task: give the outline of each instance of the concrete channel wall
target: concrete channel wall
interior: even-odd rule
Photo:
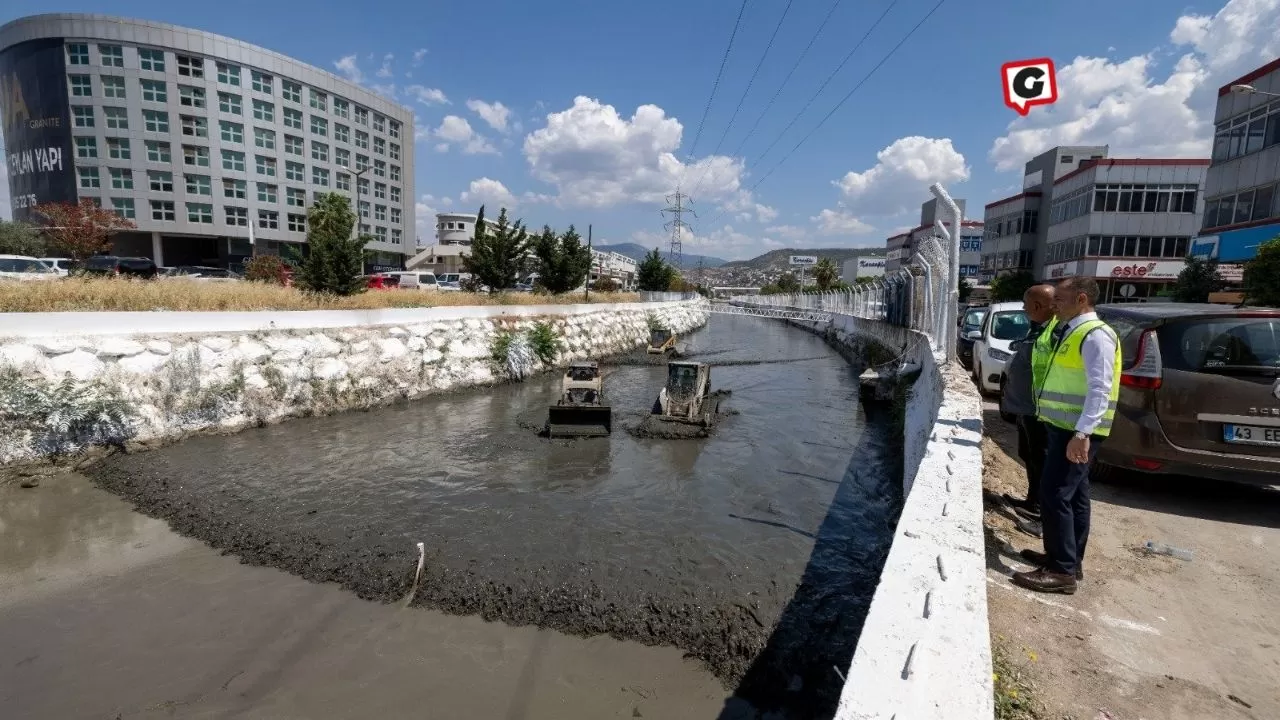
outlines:
[[[465,387],[502,382],[577,360],[629,351],[647,342],[651,317],[678,333],[704,325],[709,313],[705,300],[680,302],[522,306],[455,307],[366,311],[255,312],[15,313],[0,315],[0,406],[6,411],[0,429],[0,466],[30,463],[52,454],[74,452],[94,444],[163,444],[196,432],[229,431],[295,417],[371,407]],[[560,350],[551,363],[536,359],[531,333],[540,325],[551,329]],[[507,362],[494,359],[495,348],[504,346]]]

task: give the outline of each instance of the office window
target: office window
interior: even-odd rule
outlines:
[[[97,149],[96,138],[92,137],[75,137],[76,158],[98,158]]]
[[[309,91],[309,95],[310,107],[318,110],[325,111],[327,108],[327,94],[312,88]]]
[[[347,101],[339,98],[333,98],[333,111],[336,116],[344,118],[349,118],[349,105]]]
[[[391,202],[395,203],[399,203],[401,200],[401,191],[399,187],[393,186],[390,189],[390,198]]]
[[[254,119],[269,122],[274,122],[274,105],[270,102],[254,99],[253,102],[253,115]]]
[[[204,88],[182,85],[178,85],[180,101],[180,105],[188,107],[199,108],[206,108],[206,93]]]
[[[243,131],[244,127],[241,123],[237,123],[228,121],[220,121],[220,137],[225,142],[241,144],[244,142]]]
[[[257,184],[257,198],[259,202],[262,202],[274,204],[278,202],[278,189],[276,185],[263,183],[258,182]]]
[[[173,186],[172,173],[165,171],[147,171],[149,188],[153,192],[173,192]]]
[[[382,226],[377,226],[374,233],[375,239],[378,242],[387,243],[387,228]]]
[[[204,78],[204,69],[203,60],[199,58],[181,55],[175,55],[179,75],[195,78]]]
[[[106,128],[110,129],[125,130],[129,128],[128,124],[127,109],[120,107],[103,107]],[[144,119],[149,111],[143,111]],[[167,132],[168,128],[166,123],[163,131]]]
[[[290,206],[299,207],[305,207],[306,198],[306,194],[305,190],[296,188],[286,188],[286,204]]]
[[[302,156],[304,152],[304,143],[303,138],[286,134],[284,137],[284,150],[286,154]]]
[[[225,198],[236,199],[247,199],[247,184],[245,180],[231,179],[223,179],[222,184]]]
[[[339,172],[335,174],[335,188],[339,190],[350,191],[350,174]]]
[[[289,108],[283,108],[283,121],[285,126],[294,129],[302,129],[302,119],[303,115],[301,111],[296,110]]]
[[[385,222],[387,218],[387,206],[379,204],[375,206],[374,217],[375,221]]]
[[[258,210],[258,227],[265,229],[278,229],[278,211]]]
[[[328,162],[328,154],[329,148],[327,144],[312,141],[311,146],[311,159],[321,162]]]
[[[255,147],[266,149],[274,149],[276,145],[275,140],[275,131],[262,128],[254,128]]]
[[[387,184],[379,182],[374,184],[374,192],[373,194],[375,199],[386,199],[387,195]]]
[[[100,188],[100,180],[99,169],[96,167],[78,167],[79,187],[89,189],[96,188]]]
[[[130,198],[112,198],[111,201],[113,209],[118,216],[129,219],[134,219],[136,216],[134,200]]]
[[[157,72],[165,72],[165,55],[164,50],[140,48],[138,51],[140,66],[141,70],[147,70]]]
[[[282,80],[282,96],[287,100],[297,103],[301,103],[301,84],[286,80]]]
[[[240,115],[242,112],[242,96],[223,92],[218,92],[219,106],[219,110],[224,113]]]
[[[296,232],[306,232],[306,216],[301,214],[295,214],[291,213],[287,215],[288,226],[288,230]]]
[[[399,144],[395,143],[390,143],[390,148],[389,155],[392,160],[400,160],[400,148]]]
[[[184,177],[186,191],[188,194],[208,196],[212,196],[211,185],[211,176],[187,174]]]
[[[369,149],[369,137],[368,133],[361,131],[356,131],[356,135],[355,146],[362,149]]]
[[[349,167],[350,159],[350,155],[349,151],[344,149],[334,147],[334,163],[343,167]]]
[[[66,45],[68,61],[69,65],[89,65],[89,53],[87,44],[74,43]]]
[[[255,159],[255,169],[257,174],[270,177],[275,177],[277,173],[277,164],[275,159],[256,154]]]
[[[235,86],[241,86],[241,67],[221,62],[216,62],[217,82]]]
[[[71,95],[77,97],[92,97],[92,88],[91,77],[87,75],[68,75],[71,89]]]
[[[163,201],[151,200],[150,203],[153,220],[173,221],[176,219],[174,205],[173,201]]]
[[[301,163],[286,161],[285,166],[285,176],[287,180],[305,182],[305,166]]]
[[[203,117],[197,117],[184,115],[180,115],[180,123],[183,135],[192,137],[203,138],[208,138],[208,130],[207,119]]]
[[[248,227],[248,213],[246,208],[230,206],[224,206],[225,218],[226,225],[235,226]]]
[[[106,140],[109,158],[127,160],[131,159],[131,153],[130,140],[126,138],[115,138],[108,137]]]
[[[326,119],[313,115],[311,117],[310,128],[312,133],[323,137],[327,135],[328,126],[328,122]]]
[[[400,208],[392,207],[390,210],[390,222],[394,224],[399,224],[401,221],[401,212]]]
[[[361,177],[357,181],[357,194],[363,196],[369,195],[370,191],[370,181],[366,178]]]
[[[223,170],[240,171],[245,171],[245,155],[243,152],[227,150],[221,150],[222,166]]]
[[[374,113],[373,116],[373,129],[378,132],[385,132],[385,124],[386,118],[380,114]]]
[[[367,109],[357,106],[355,109],[355,115],[354,119],[357,124],[368,126],[369,124],[369,112]]]
[[[363,200],[359,202],[359,213],[360,217],[367,219],[370,217],[371,211],[371,203],[368,201],[363,201]]]
[[[168,112],[149,110],[143,110],[144,126],[146,131],[158,133],[169,133],[170,131]]]
[[[373,140],[375,154],[384,155],[386,154],[386,144],[384,139],[380,137],[374,137]]]
[[[385,177],[387,173],[387,162],[380,160],[374,160],[374,175],[378,177]]]
[[[401,168],[397,165],[390,165],[390,180],[398,182],[401,178]]]
[[[130,190],[134,188],[132,171],[128,169],[114,168],[109,168],[109,172],[111,179],[111,187],[114,189],[121,189]]]
[[[348,126],[338,123],[334,123],[334,139],[341,142],[350,142],[350,131]]]
[[[95,127],[94,109],[90,106],[72,106],[72,111],[74,126],[80,128],[91,128]]]
[[[359,234],[364,235],[371,233],[371,227],[367,224],[361,222],[358,226],[359,230],[358,229]]]
[[[199,146],[183,145],[184,164],[197,167],[210,167],[210,159],[208,147]]]
[[[125,85],[125,79],[122,77],[102,75],[100,79],[102,84],[104,97],[122,99],[126,98]]]
[[[358,172],[366,170],[369,168],[369,159],[367,155],[356,154],[356,171]]]
[[[144,101],[162,103],[167,102],[167,87],[164,81],[141,79],[140,84],[142,92],[142,97]]]
[[[102,65],[108,67],[124,67],[123,54],[122,46],[116,45],[98,44],[99,51]]]
[[[401,135],[401,128],[399,122],[392,120],[389,123],[389,133],[392,139],[400,139]]]
[[[327,187],[329,183],[330,174],[328,169],[313,166],[312,171],[312,183],[320,186]]]
[[[154,141],[149,140],[144,142],[146,149],[148,162],[157,163],[163,163],[167,164],[172,162],[170,143],[166,142]]]
[[[391,231],[391,244],[396,245],[400,245],[402,242],[402,231],[398,228],[393,228]]]
[[[213,222],[212,209],[212,205],[203,203],[186,203],[186,208],[189,222],[200,224],[210,224]]]
[[[274,79],[272,75],[255,70],[251,70],[251,86],[254,91],[270,94],[273,92],[273,87]]]

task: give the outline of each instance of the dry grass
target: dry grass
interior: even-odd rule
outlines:
[[[526,293],[505,293],[494,295],[458,292],[427,292],[407,290],[371,290],[356,296],[342,297],[309,294],[296,289],[254,282],[202,282],[178,279],[140,281],[109,278],[69,278],[47,282],[0,282],[0,312],[165,311],[350,310],[486,305],[574,304],[584,301],[580,293],[555,296]],[[638,301],[638,295],[626,293],[593,293],[590,298],[593,303]]]

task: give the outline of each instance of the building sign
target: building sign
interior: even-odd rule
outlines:
[[[1108,278],[1118,280],[1175,280],[1185,266],[1184,261],[1131,261],[1105,262],[1099,261],[1095,275],[1099,278]]]
[[[1046,280],[1057,280],[1077,275],[1078,269],[1078,262],[1073,261],[1044,266],[1044,276]]]
[[[971,277],[978,276],[980,271],[980,265],[959,265],[958,269],[960,277]]]
[[[859,258],[857,262],[857,273],[856,277],[860,278],[865,277],[880,277],[884,275],[886,260],[878,258]]]
[[[980,252],[982,247],[982,240],[979,238],[962,238],[960,242],[960,252]]]
[[[1200,259],[1208,260],[1214,259],[1218,256],[1219,242],[1219,238],[1216,234],[1211,236],[1205,236],[1192,239],[1189,256]]]
[[[1218,264],[1217,269],[1218,274],[1225,282],[1238,285],[1243,283],[1244,268],[1244,264]]]
[[[813,266],[817,264],[817,256],[794,256],[790,256],[790,265],[795,266]]]
[[[64,47],[61,39],[25,41],[0,53],[0,117],[5,143],[5,159],[14,221],[41,222],[31,211],[36,205],[51,202],[74,202],[77,196],[74,174],[73,151],[68,106]]]

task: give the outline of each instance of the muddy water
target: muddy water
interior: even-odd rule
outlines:
[[[425,574],[412,603],[453,613],[589,636],[605,634],[655,645],[673,645],[700,660],[724,682],[766,704],[804,687],[802,646],[827,643],[836,660],[850,649],[881,563],[892,512],[892,445],[883,430],[868,426],[857,405],[857,380],[849,365],[816,337],[773,321],[716,316],[707,328],[681,341],[686,354],[713,363],[712,385],[733,391],[727,407],[735,411],[708,440],[641,440],[619,430],[643,417],[662,383],[664,369],[639,362],[606,365],[605,389],[615,414],[615,433],[609,438],[551,442],[535,435],[558,391],[558,378],[547,376],[516,385],[435,398],[379,411],[302,420],[231,436],[199,438],[151,453],[113,459],[93,469],[94,479],[182,532],[236,553],[248,562],[279,567],[314,580],[338,582],[363,597],[388,601],[404,599],[412,583],[419,541],[426,546]],[[834,680],[828,674],[809,679],[809,688]]]

